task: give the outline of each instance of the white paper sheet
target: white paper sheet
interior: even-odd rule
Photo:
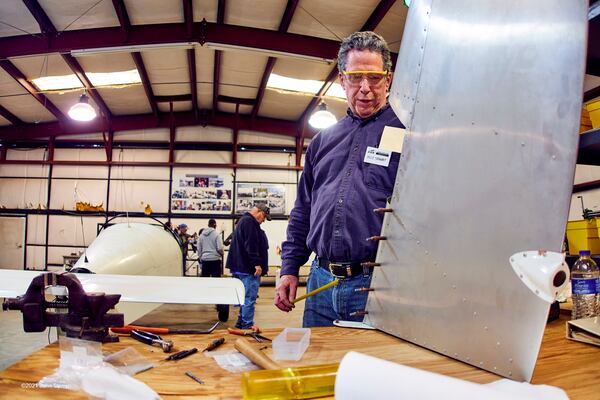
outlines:
[[[341,400],[394,399],[429,400],[435,399],[488,400],[556,400],[569,399],[562,389],[544,385],[533,385],[505,380],[486,385],[478,384],[398,364],[355,352],[350,352],[343,358],[338,371],[335,386],[335,398]]]

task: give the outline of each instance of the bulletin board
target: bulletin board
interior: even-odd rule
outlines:
[[[201,213],[230,214],[232,210],[233,186],[231,176],[225,175],[198,173],[191,173],[181,172],[173,175],[173,186],[171,194],[171,211],[179,213]]]
[[[286,189],[284,184],[244,183],[237,183],[236,188],[236,213],[242,213],[251,209],[252,207],[260,205],[267,205],[270,209],[270,213],[274,215],[285,215],[285,199]]]

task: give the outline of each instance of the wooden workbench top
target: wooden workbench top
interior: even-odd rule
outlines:
[[[378,331],[335,328],[312,328],[311,345],[300,362],[286,362],[285,366],[319,364],[338,362],[350,349],[394,362],[479,383],[486,383],[499,379],[496,375],[446,357]],[[229,373],[217,366],[214,360],[199,353],[177,362],[158,362],[166,356],[159,348],[145,345],[124,336],[119,343],[105,344],[102,349],[106,352],[114,352],[130,346],[134,347],[143,355],[156,362],[157,366],[151,370],[137,374],[136,378],[146,383],[164,398],[185,398],[189,396],[203,396],[222,399],[241,398],[240,374]],[[532,383],[553,385],[565,389],[572,400],[583,399],[600,399],[600,390],[597,386],[600,378],[600,348],[565,339],[564,317],[549,324],[546,330]],[[53,344],[33,354],[0,373],[0,397],[11,398],[88,398],[84,393],[61,390],[35,388],[33,383],[50,374],[58,367],[59,353],[58,344]],[[226,342],[219,350],[233,349],[233,343],[239,336],[228,335],[226,331],[216,331],[209,335],[164,335],[175,342],[175,351],[195,347],[202,349],[215,338],[226,337]],[[205,385],[200,385],[183,374],[188,370],[205,381]],[[264,335],[273,338],[279,333],[281,329],[266,329]]]

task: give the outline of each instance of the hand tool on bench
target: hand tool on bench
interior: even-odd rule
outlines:
[[[213,332],[215,328],[220,324],[218,320],[213,326],[208,329],[179,329],[175,328],[155,327],[151,327],[132,325],[127,325],[122,327],[110,328],[114,333],[129,334],[133,330],[139,330],[160,335],[163,334],[209,334]]]
[[[244,330],[240,329],[228,328],[228,333],[241,336],[248,336],[253,337],[256,341],[260,343],[264,341],[272,341],[272,340],[264,336],[259,334],[260,333],[260,329],[255,326],[251,326],[253,327],[249,330]]]
[[[196,353],[199,350],[196,348],[192,348],[192,349],[180,351],[171,355],[164,359],[166,361],[174,361],[182,359]]]
[[[236,349],[246,356],[246,357],[259,366],[265,369],[281,369],[282,367],[265,354],[243,338],[240,338],[235,341],[234,345],[235,349]]]
[[[220,339],[213,340],[206,348],[202,350],[202,352],[211,351],[222,345],[225,341],[225,338],[218,338]]]
[[[172,351],[173,342],[169,340],[164,340],[158,335],[148,332],[137,330],[133,330],[129,333],[131,337],[143,343],[150,345],[156,344],[160,346],[163,350],[163,351],[167,353]]]

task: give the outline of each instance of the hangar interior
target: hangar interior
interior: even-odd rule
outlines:
[[[355,31],[376,31],[388,41],[395,66],[411,1],[390,0],[332,1],[306,0],[9,0],[0,2],[0,269],[61,271],[67,261],[78,257],[92,243],[105,223],[160,221],[174,226],[185,223],[192,234],[206,227],[209,219],[215,219],[224,239],[232,233],[237,218],[254,204],[268,204],[274,219],[262,225],[269,239],[269,261],[271,278],[281,265],[280,251],[302,172],[306,150],[319,130],[309,125],[310,116],[324,106],[340,121],[347,113],[346,97],[339,83],[336,59],[340,41]],[[600,216],[600,45],[600,1],[591,0],[578,155],[568,221],[582,220],[585,209]],[[302,321],[271,311],[273,288],[261,288],[258,312],[268,315],[263,326],[300,325]],[[82,94],[98,115],[89,122],[74,121],[69,115],[72,106],[82,102]],[[189,249],[185,275],[198,274],[196,255]],[[46,338],[39,336],[33,350]],[[173,312],[169,307],[159,318]]]

